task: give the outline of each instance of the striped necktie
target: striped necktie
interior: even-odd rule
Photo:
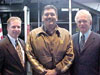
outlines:
[[[24,63],[22,53],[21,48],[17,40],[15,41],[16,45],[16,50],[20,59],[21,63],[23,66],[24,68]]]
[[[84,33],[81,37],[80,46],[80,53],[82,51],[85,43],[85,36]]]

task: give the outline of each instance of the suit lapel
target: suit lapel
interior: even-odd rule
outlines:
[[[88,47],[94,42],[95,38],[95,35],[94,37],[93,33],[92,31],[89,37],[84,46],[83,51],[85,51],[87,47]]]
[[[75,49],[79,55],[79,48],[80,50],[79,43],[79,34],[78,32],[75,36],[74,42],[75,48]]]
[[[6,40],[8,48],[9,53],[10,53],[17,63],[21,66],[22,66],[22,65],[18,56],[17,52],[11,42],[7,36],[6,39]]]
[[[23,51],[24,49],[24,57],[25,55],[24,60],[25,63],[24,66],[25,64],[24,68],[25,70],[26,64],[26,60],[25,49],[25,43],[20,39],[18,39],[21,45],[22,49]],[[22,65],[22,64],[21,63],[21,65]]]
[[[25,51],[25,46],[21,39],[18,39],[24,51]]]

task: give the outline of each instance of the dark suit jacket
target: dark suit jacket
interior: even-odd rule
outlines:
[[[94,32],[91,32],[91,33],[86,43],[85,44],[85,45],[82,52],[79,52],[80,48],[79,50],[79,33],[74,34],[73,37],[74,49],[75,55],[75,59],[71,68],[71,75],[100,75],[100,35]]]
[[[5,37],[4,39],[0,41],[0,75],[26,75],[26,65],[24,68],[22,65],[19,58],[17,53],[14,47],[10,41],[8,37]],[[19,40],[21,44],[25,51],[25,44],[20,38]]]

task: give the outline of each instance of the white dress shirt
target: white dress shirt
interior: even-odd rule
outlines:
[[[85,38],[85,44],[87,40],[90,35],[91,31],[89,28],[88,32],[87,32],[84,34]],[[83,35],[80,31],[79,40],[79,44],[81,40],[81,36]]]

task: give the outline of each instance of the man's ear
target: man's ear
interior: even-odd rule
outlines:
[[[92,25],[92,21],[90,21],[90,25]]]
[[[55,17],[57,17],[56,20],[57,22],[58,20],[58,16]]]
[[[58,21],[58,18],[55,20]]]

